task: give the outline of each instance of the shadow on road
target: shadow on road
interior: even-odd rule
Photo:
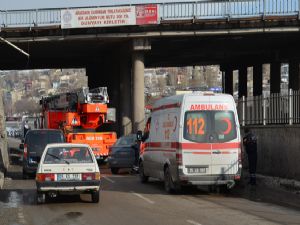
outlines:
[[[253,186],[247,185],[244,178],[240,184],[228,192],[222,192],[222,190],[210,190],[206,187],[196,188],[188,187],[182,188],[184,189],[175,195],[180,196],[191,196],[199,198],[213,198],[218,200],[220,198],[236,198],[245,199],[256,202],[270,203],[295,209],[300,210],[300,197],[294,193],[279,189],[275,189],[258,184],[257,186]],[[138,174],[131,174],[129,169],[122,169],[118,175],[112,175],[109,169],[105,166],[101,167],[102,181],[101,188],[103,192],[100,194],[105,195],[105,192],[120,192],[127,193],[134,192],[139,194],[154,195],[170,195],[165,192],[163,182],[151,178],[148,183],[143,184],[140,182]],[[34,176],[27,180],[22,180],[22,167],[14,165],[10,167],[7,173],[5,185],[3,190],[0,190],[0,202],[9,203],[12,199],[22,204],[28,205],[32,205],[36,204],[36,192],[34,178]],[[48,200],[47,204],[66,203],[91,203],[90,194],[84,194],[80,196],[70,196],[66,195],[53,198]]]

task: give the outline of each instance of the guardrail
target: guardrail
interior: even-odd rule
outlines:
[[[279,124],[300,124],[300,91],[289,90],[289,93],[285,94],[275,93],[268,96],[255,96],[246,98],[244,97],[238,100],[237,108],[239,116],[240,124],[244,126],[247,125],[256,125]]]
[[[205,1],[166,3],[158,3],[159,8],[160,22],[166,20],[179,20],[194,19],[198,20],[213,19],[229,19],[234,18],[257,17],[263,18],[266,16],[280,16],[299,15],[300,9],[300,0],[209,0]],[[22,10],[0,11],[0,23],[2,27],[32,27],[36,26],[39,27],[53,25],[61,25],[61,9],[37,9],[35,10]]]

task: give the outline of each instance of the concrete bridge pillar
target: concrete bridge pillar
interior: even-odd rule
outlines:
[[[127,56],[129,55],[124,54],[121,59],[120,64],[120,91],[119,95],[120,99],[120,103],[121,113],[120,112],[121,120],[121,135],[127,135],[131,133],[132,133],[132,99],[131,84],[132,80],[131,75],[131,58]]]
[[[263,82],[263,75],[262,64],[255,64],[253,67],[253,96],[259,96],[263,94],[263,88],[262,90]]]
[[[133,131],[136,132],[139,130],[143,130],[144,128],[145,112],[144,91],[144,53],[139,51],[140,52],[135,52],[132,54],[133,72],[133,125]]]
[[[151,49],[151,47],[150,43],[148,39],[141,38],[139,39],[134,39],[133,42],[132,64],[132,69],[133,75],[132,73],[133,89],[132,93],[133,95],[133,132],[137,132],[139,130],[143,130],[144,128],[145,116],[145,107],[144,84],[144,52]]]
[[[299,90],[300,86],[300,81],[299,61],[295,60],[291,60],[289,63],[289,89],[295,90]]]
[[[272,62],[270,68],[270,93],[280,93],[281,85],[281,63],[279,62]]]
[[[247,70],[247,66],[244,66],[239,68],[238,79],[238,97],[240,98],[244,96],[247,97],[247,74],[248,76]]]
[[[233,95],[233,68],[229,67],[227,67],[224,69],[225,75],[225,83],[224,81],[225,88],[224,86],[225,90],[225,93]]]

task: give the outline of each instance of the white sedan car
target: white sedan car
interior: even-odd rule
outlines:
[[[80,144],[58,143],[60,144],[48,144],[45,148],[38,167],[36,176],[37,196],[37,203],[44,203],[47,196],[55,197],[59,194],[75,194],[90,193],[92,198],[92,202],[96,203],[99,202],[100,188],[100,173],[98,165],[92,150],[89,146],[90,145]]]

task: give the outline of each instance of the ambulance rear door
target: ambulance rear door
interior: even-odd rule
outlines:
[[[211,97],[211,105],[219,105],[218,109],[211,111],[210,115],[211,117],[211,136],[212,148],[211,161],[212,159],[211,171],[212,175],[223,175],[236,174],[238,171],[238,157],[240,149],[240,140],[238,122],[236,114],[235,104],[231,100],[231,96],[223,96],[224,99],[220,100],[216,97]]]

